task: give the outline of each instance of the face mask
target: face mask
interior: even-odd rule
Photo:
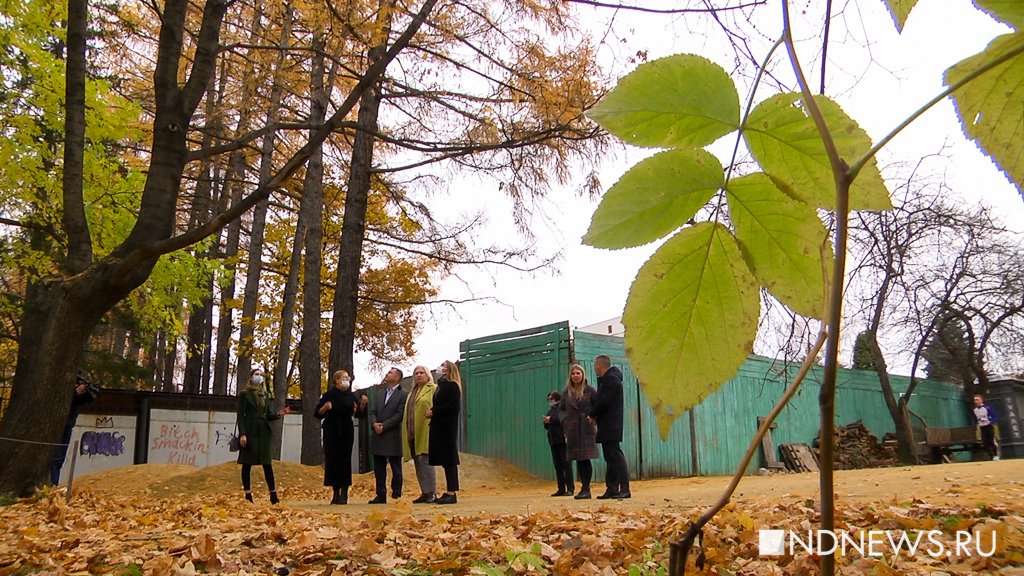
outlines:
[[[558,403],[555,401],[549,401],[549,406],[553,407],[557,405]]]
[[[344,390],[348,390],[350,386],[350,379],[341,379],[339,382],[340,389]]]
[[[257,385],[262,385],[264,382],[264,377],[261,375],[256,375],[252,377],[252,382]]]

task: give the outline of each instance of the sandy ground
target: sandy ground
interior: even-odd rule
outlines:
[[[462,488],[457,505],[413,505],[415,515],[454,514],[515,514],[564,509],[597,509],[605,505],[626,510],[657,508],[679,511],[712,504],[721,496],[731,479],[727,477],[674,478],[633,481],[631,500],[582,500],[549,496],[556,488],[554,482],[541,479],[504,462],[463,453],[460,474]],[[898,505],[922,499],[933,505],[998,503],[1024,513],[1024,459],[837,471],[834,486],[840,505],[854,505],[858,502],[886,502]],[[74,487],[121,494],[138,493],[170,498],[189,493],[241,493],[238,464],[231,463],[200,469],[182,465],[140,465],[88,475],[77,479]],[[322,487],[322,468],[276,461],[275,471],[284,504],[292,507],[327,513],[363,515],[382,506],[366,504],[373,495],[373,473],[356,475],[348,506],[329,505],[330,489]],[[818,499],[819,481],[816,473],[775,473],[764,476],[745,476],[738,486],[732,500],[738,504],[761,506],[785,501]],[[404,500],[420,495],[411,463],[405,467]],[[257,499],[266,498],[261,470],[253,469],[253,491]],[[437,470],[438,490],[444,490],[444,472]],[[597,481],[591,489],[595,497],[603,491],[603,483]]]
[[[997,461],[842,471],[836,471],[834,487],[841,505],[854,505],[858,502],[889,502],[897,506],[919,499],[934,505],[998,503],[1024,513],[1024,460]],[[459,503],[452,505],[414,505],[414,514],[432,515],[443,509],[446,514],[512,514],[564,509],[598,509],[604,505],[633,511],[658,507],[668,511],[682,511],[716,502],[732,479],[725,477],[680,478],[634,481],[631,486],[633,498],[626,500],[581,500],[549,496],[556,488],[553,482],[522,475],[505,484],[493,481],[481,482],[471,474],[463,482],[465,489],[459,493]],[[778,473],[765,476],[747,476],[742,479],[732,499],[735,503],[757,506],[798,499],[818,499],[819,479],[816,473]],[[375,506],[365,503],[372,494],[356,488],[348,506],[331,506],[326,501],[304,500],[290,502],[292,506],[333,513],[364,515]],[[411,468],[406,473],[406,498],[419,495]],[[593,484],[593,496],[603,493],[603,484]],[[359,487],[362,480],[372,486],[372,473],[356,481]],[[439,491],[444,485],[443,474],[438,472]]]

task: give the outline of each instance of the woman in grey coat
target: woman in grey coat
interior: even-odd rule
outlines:
[[[575,461],[577,473],[581,484],[581,490],[573,497],[577,499],[591,499],[590,487],[593,471],[591,460],[598,456],[595,438],[597,429],[588,419],[596,390],[588,384],[582,366],[574,364],[570,369],[566,387],[562,395],[559,410],[563,415],[562,422],[566,440],[566,460],[570,462]]]

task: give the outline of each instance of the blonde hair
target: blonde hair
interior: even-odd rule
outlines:
[[[416,371],[422,369],[427,376],[428,380],[427,384],[434,383],[433,376],[432,372],[429,369],[422,365],[416,365],[413,371],[413,379],[414,385],[416,385],[414,376]]]
[[[447,378],[452,381],[456,383],[461,390],[462,385],[461,374],[457,364],[447,360],[442,363],[448,370]]]
[[[588,384],[586,373],[581,365],[577,364],[570,365],[569,376],[567,377],[566,390],[566,395],[570,395],[577,399],[582,398],[583,392]],[[577,369],[580,371],[583,377],[579,385],[577,386],[573,384],[571,376],[572,372]]]

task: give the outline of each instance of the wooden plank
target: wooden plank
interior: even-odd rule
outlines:
[[[777,423],[773,422],[762,438],[761,445],[764,456],[765,467],[769,469],[786,469],[785,463],[778,460],[770,431],[777,428]],[[759,430],[765,419],[763,416],[757,416],[757,427]]]

